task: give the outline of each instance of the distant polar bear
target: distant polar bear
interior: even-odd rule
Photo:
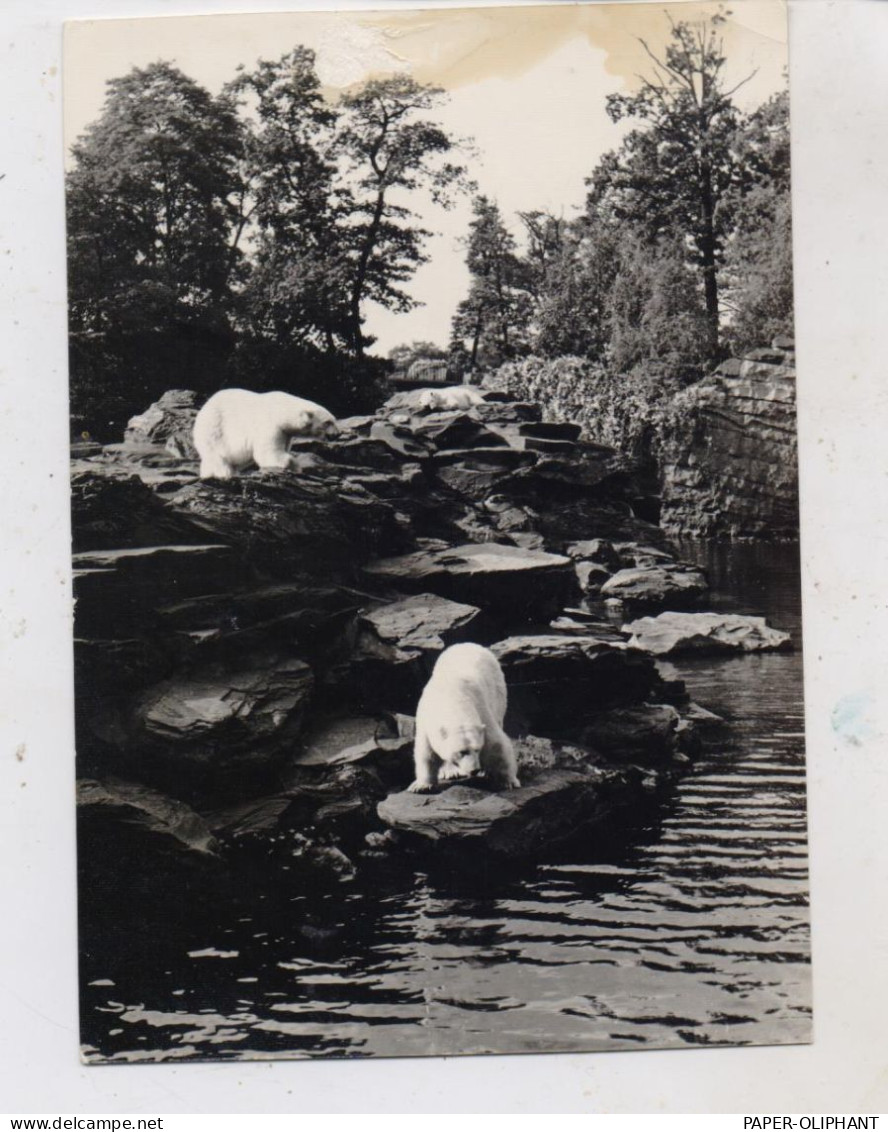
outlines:
[[[516,757],[511,741],[501,728],[507,705],[507,690],[501,667],[492,652],[478,644],[464,643],[448,647],[439,657],[417,707],[414,752],[415,780],[408,789],[412,792],[431,792],[440,780],[465,777],[481,772],[498,785],[508,788],[519,787]]]
[[[210,397],[198,413],[193,426],[194,444],[200,458],[200,478],[230,479],[234,473],[255,464],[261,469],[287,469],[293,465],[287,449],[293,436],[333,436],[338,430],[335,419],[329,411],[315,402],[279,391],[260,393],[235,388],[221,390]]]
[[[471,386],[461,385],[435,389],[427,389],[422,391],[419,401],[420,407],[432,410],[466,410],[486,402],[480,390]]]

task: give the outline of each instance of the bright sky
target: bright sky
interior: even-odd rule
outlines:
[[[319,74],[329,98],[365,78],[404,70],[449,92],[440,120],[456,135],[473,138],[479,156],[469,167],[482,192],[495,199],[517,235],[516,212],[540,208],[573,216],[585,198],[584,182],[601,155],[618,143],[622,132],[605,116],[606,94],[631,91],[651,69],[639,36],[659,55],[669,35],[668,11],[674,19],[700,20],[722,8],[729,17],[723,31],[728,58],[726,82],[729,86],[756,72],[736,97],[741,107],[752,109],[783,85],[787,58],[787,15],[784,0],[736,0],[730,5],[691,2],[648,4],[587,4],[377,11],[314,12],[79,21],[65,25],[65,127],[68,146],[101,111],[107,80],[157,60],[167,60],[216,93],[242,63],[250,68],[258,58],[276,59],[299,43],[315,48]],[[424,305],[405,315],[368,306],[366,330],[378,337],[377,353],[401,343],[424,338],[446,346],[452,314],[469,287],[461,243],[471,215],[468,199],[448,213],[417,199],[420,222],[437,234],[426,245],[431,260],[418,271],[409,289]]]

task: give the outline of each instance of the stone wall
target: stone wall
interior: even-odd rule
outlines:
[[[714,373],[675,396],[659,429],[659,458],[662,486],[660,525],[668,534],[707,537],[757,537],[791,539],[798,537],[798,496],[795,367],[793,340],[779,337],[771,346],[722,363]]]

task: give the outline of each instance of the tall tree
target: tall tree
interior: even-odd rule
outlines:
[[[74,164],[67,185],[72,393],[73,404],[110,395],[122,412],[143,406],[144,398],[182,379],[175,364],[192,371],[189,385],[200,385],[230,345],[229,319],[231,287],[242,262],[237,237],[238,162],[242,142],[241,127],[229,99],[214,97],[170,64],[159,62],[110,82],[103,112],[73,147]]]
[[[240,222],[254,232],[253,271],[242,301],[249,332],[277,341],[284,349],[288,344],[312,342],[333,353],[345,333],[347,268],[338,226],[343,210],[334,190],[336,167],[332,145],[336,114],[324,100],[315,68],[315,53],[300,45],[275,61],[260,61],[252,71],[243,70],[225,90],[244,108],[247,122],[244,167],[245,195]]]
[[[494,365],[526,352],[531,305],[527,284],[529,271],[516,252],[516,241],[504,223],[498,205],[481,194],[473,202],[473,218],[469,226],[466,261],[471,280],[469,294],[458,307],[453,324],[454,336],[470,343],[469,368],[475,368],[479,363]]]
[[[723,207],[739,172],[732,146],[740,117],[731,97],[752,75],[728,89],[723,78],[726,58],[719,28],[725,17],[717,16],[707,23],[671,22],[670,40],[661,56],[641,40],[652,68],[636,95],[609,95],[606,110],[614,122],[636,118],[648,126],[630,132],[619,149],[605,156],[590,180],[589,206],[593,210],[606,202],[617,218],[624,219],[653,240],[665,235],[685,235],[701,280],[706,306],[709,354],[714,357],[719,351],[719,271],[730,226],[728,210]]]
[[[430,232],[416,223],[415,214],[406,203],[411,193],[426,190],[434,203],[447,208],[453,203],[453,194],[466,184],[464,167],[455,158],[459,143],[428,115],[442,102],[444,91],[423,85],[405,75],[369,81],[339,101],[340,125],[336,143],[344,161],[343,207],[349,212],[343,235],[349,250],[350,278],[347,310],[349,346],[356,357],[361,358],[368,342],[363,333],[364,305],[369,300],[396,311],[409,311],[417,304],[401,286],[427,258],[422,247]]]
[[[739,353],[767,342],[779,334],[792,334],[793,320],[792,229],[791,220],[788,92],[783,91],[776,94],[742,122],[737,141],[738,160],[744,175],[735,193],[735,228],[726,250],[725,287],[729,337],[733,351]]]

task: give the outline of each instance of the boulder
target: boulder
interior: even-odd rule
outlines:
[[[455,601],[475,606],[497,617],[504,617],[512,621],[547,621],[577,593],[577,584],[570,558],[538,550],[522,548],[491,542],[482,544],[464,544],[441,551],[423,550],[404,556],[376,560],[365,567],[365,573],[372,581],[389,583],[401,590],[432,592]]]
[[[124,439],[127,444],[147,442],[164,446],[171,454],[189,459],[198,459],[192,437],[194,421],[198,411],[198,394],[189,390],[171,390],[166,392],[146,410],[128,421]]]
[[[623,564],[619,553],[611,542],[604,539],[596,538],[571,543],[566,547],[565,552],[568,556],[578,561],[593,563],[601,566],[612,572],[616,570]]]
[[[536,772],[519,788],[498,793],[462,784],[452,785],[435,794],[423,795],[404,792],[390,795],[378,805],[377,812],[382,821],[397,831],[450,848],[507,856],[543,856],[554,846],[601,819],[613,809],[627,789],[629,780],[625,772],[588,767],[583,769],[554,769]]]
[[[635,762],[658,764],[670,761],[680,749],[679,728],[683,719],[672,705],[658,704],[641,704],[597,713],[584,725],[581,735],[582,742],[592,747],[608,760],[618,762]]]
[[[763,617],[708,612],[690,613],[667,612],[655,617],[646,617],[624,624],[624,631],[631,634],[629,646],[655,656],[706,653],[749,652],[790,649],[792,645],[789,634],[769,626]]]
[[[588,631],[585,635],[552,633],[509,637],[490,646],[504,670],[509,696],[509,721],[516,732],[528,731],[545,736],[575,735],[594,711],[643,700],[659,686],[659,678],[652,662],[638,664],[641,654],[628,650],[623,640],[615,641],[611,635],[594,635]]]
[[[297,658],[268,656],[239,657],[239,667],[223,662],[161,682],[140,696],[132,709],[130,750],[144,752],[140,763],[144,772],[162,783],[173,781],[189,796],[208,798],[238,790],[244,780],[260,783],[289,751],[301,729],[314,691],[314,676],[309,666]]]
[[[669,607],[681,609],[696,604],[707,591],[707,581],[703,572],[693,567],[648,565],[643,567],[622,569],[603,583],[600,592],[603,598],[618,600],[626,609],[641,610]]]
[[[447,645],[463,641],[476,641],[484,637],[482,615],[477,607],[452,601],[432,593],[425,593],[380,604],[363,612],[358,619],[356,639],[345,665],[346,672],[341,679],[352,689],[349,699],[388,710],[412,711],[439,654]]]

